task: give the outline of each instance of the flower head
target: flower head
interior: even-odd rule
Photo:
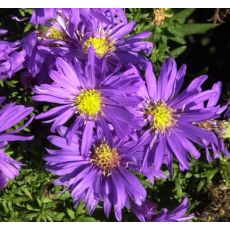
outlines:
[[[132,174],[131,170],[138,170],[140,163],[145,142],[148,136],[146,135],[137,141],[132,140],[124,141],[121,140],[115,136],[113,136],[112,141],[108,139],[99,131],[97,135],[93,137],[93,144],[87,153],[83,155],[80,153],[81,145],[80,139],[82,135],[74,135],[73,140],[70,145],[67,144],[64,137],[56,136],[48,136],[51,143],[60,148],[57,150],[52,150],[48,149],[48,155],[45,157],[47,169],[60,177],[55,182],[55,184],[66,186],[70,191],[76,205],[83,200],[85,201],[86,208],[90,209],[91,214],[97,206],[99,202],[103,202],[104,212],[108,218],[112,207],[114,207],[115,216],[120,222],[122,219],[122,209],[125,207],[130,208],[130,201],[136,204],[141,205],[146,196],[146,192],[137,177]],[[66,129],[62,126],[61,133],[65,133]]]
[[[25,53],[21,46],[21,42],[17,41],[16,42],[12,42],[1,40],[0,41],[0,80],[2,80],[13,77],[15,73],[22,69],[25,58]],[[4,34],[8,31],[1,30],[0,35],[3,34]]]
[[[33,108],[26,108],[21,105],[17,105],[14,103],[7,104],[3,106],[1,106],[5,99],[4,97],[0,97],[0,107],[1,105],[0,112],[0,190],[6,186],[9,179],[14,179],[19,173],[20,167],[21,169],[22,164],[13,159],[6,155],[3,149],[9,142],[14,141],[19,141],[32,140],[34,136],[21,136],[17,134],[31,123],[34,117],[33,115],[25,124],[18,128],[13,130],[12,128],[26,118],[33,110]]]
[[[76,39],[81,41],[81,46],[82,54],[80,54],[81,59],[86,55],[90,46],[93,46],[96,54],[100,59],[105,58],[108,64],[114,66],[118,61],[125,64],[130,63],[138,65],[143,65],[147,62],[144,54],[151,54],[153,45],[152,43],[147,41],[142,40],[151,36],[151,32],[145,32],[135,35],[129,35],[133,30],[135,26],[134,22],[127,23],[127,22],[118,23],[117,25],[111,24],[107,24],[103,23],[99,20],[92,16],[88,18],[86,19],[83,18],[81,26],[78,29],[79,32],[77,33],[78,37]]]
[[[132,208],[131,208],[134,213],[140,221],[157,222],[179,222],[188,221],[194,218],[194,214],[186,215],[187,212],[189,208],[189,203],[188,198],[185,198],[179,206],[170,212],[168,209],[164,208],[161,212],[162,213],[158,214],[157,207],[155,203],[148,201],[143,202],[141,206],[134,204],[131,205]]]
[[[219,106],[219,108],[216,113],[215,117],[212,118],[214,119],[199,122],[198,125],[200,127],[211,132],[213,136],[216,140],[216,144],[212,143],[210,144],[204,139],[203,138],[203,142],[206,152],[206,157],[209,162],[210,162],[214,159],[219,158],[222,152],[226,156],[230,157],[230,153],[226,147],[224,143],[224,139],[226,139],[228,135],[228,123],[227,121],[223,121],[219,119],[223,113],[226,109],[227,105],[223,105],[225,106]],[[214,95],[208,99],[206,106],[206,108],[208,108],[216,106],[218,102],[221,95],[221,90],[222,86],[221,82],[218,82],[213,85],[212,89],[215,93],[215,95]],[[205,108],[204,104],[200,104],[196,107],[201,109]],[[213,156],[211,155],[210,150],[212,150],[213,154]]]
[[[93,48],[89,51],[89,60],[84,69],[82,68],[81,63],[75,60],[74,65],[68,63],[61,59],[57,59],[56,66],[57,70],[51,71],[50,76],[55,83],[49,84],[43,84],[33,90],[36,94],[32,99],[39,101],[51,102],[60,105],[37,116],[38,119],[50,119],[45,122],[52,123],[51,131],[53,132],[72,118],[74,118],[74,121],[68,130],[67,135],[68,142],[70,142],[73,135],[76,131],[83,130],[83,142],[87,142],[87,148],[89,148],[94,128],[103,127],[104,132],[109,136],[112,129],[121,139],[125,137],[143,124],[137,115],[130,109],[134,110],[141,100],[141,97],[137,96],[136,93],[143,83],[141,78],[135,68],[132,66],[125,72],[117,72],[109,75],[103,65],[97,65],[97,60]]]
[[[206,91],[202,91],[201,86],[207,78],[205,75],[194,79],[188,87],[184,91],[180,92],[183,84],[185,73],[185,66],[183,66],[177,71],[176,63],[173,58],[169,58],[164,64],[161,70],[160,76],[157,81],[153,72],[151,63],[148,64],[146,71],[146,87],[141,88],[140,93],[144,98],[144,101],[140,109],[143,113],[147,128],[151,131],[152,140],[149,144],[149,148],[145,155],[143,162],[143,171],[152,181],[154,172],[159,171],[163,163],[166,164],[172,175],[172,164],[174,155],[177,159],[181,170],[189,169],[189,153],[196,158],[200,158],[200,153],[193,143],[195,143],[205,147],[206,146],[218,146],[218,139],[213,133],[200,127],[199,124],[204,121],[218,117],[217,113],[220,109],[219,105],[209,103],[208,108],[200,107],[204,102],[210,100],[214,100],[215,95],[217,94],[214,88]],[[205,139],[206,144],[203,143]]]
[[[154,12],[154,19],[153,21],[154,25],[158,26],[162,26],[164,23],[167,17],[168,18],[169,18],[173,16],[173,15],[168,13],[169,9],[165,8],[158,8],[160,9],[155,9]]]
[[[143,54],[151,54],[153,43],[142,40],[152,34],[149,32],[145,32],[133,36],[125,37],[136,27],[134,22],[128,23],[125,15],[123,9],[36,9],[32,17],[32,21],[44,24],[43,28],[33,32],[29,33],[23,41],[23,46],[26,52],[26,61],[25,65],[29,72],[29,79],[32,76],[35,85],[39,85],[42,83],[50,82],[51,79],[47,77],[49,72],[54,66],[55,58],[61,57],[69,62],[76,58],[85,62],[87,58],[90,47],[93,47],[98,58],[106,60],[108,68],[113,67],[119,62],[127,64],[131,63],[142,66],[146,64],[146,59]]]

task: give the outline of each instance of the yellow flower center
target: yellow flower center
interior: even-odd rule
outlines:
[[[95,165],[97,166],[103,171],[104,175],[109,175],[112,169],[118,167],[120,164],[120,157],[118,153],[116,148],[110,148],[108,144],[104,143],[94,149],[94,156],[91,158],[91,162]]]
[[[66,35],[61,31],[59,30],[55,27],[51,27],[48,34],[48,38],[56,40],[64,40],[66,39]]]
[[[150,105],[147,110],[147,114],[150,115],[152,115],[152,122],[151,124],[153,129],[154,129],[163,133],[165,133],[166,130],[171,128],[176,124],[176,120],[173,118],[173,114],[174,112],[172,108],[168,107],[166,103],[162,102],[163,103],[157,103],[154,105]]]
[[[75,100],[74,103],[75,106],[77,106],[79,112],[84,115],[96,117],[97,115],[101,110],[102,104],[102,100],[100,92],[96,90],[92,89],[90,90],[82,90]]]
[[[169,9],[167,8],[158,8],[160,9],[155,9],[154,12],[154,18],[153,23],[158,26],[159,26],[163,25],[167,17],[168,18],[169,18],[173,16],[174,15],[170,14],[167,13]]]
[[[114,45],[110,42],[108,40],[106,37],[90,37],[89,39],[84,42],[84,51],[87,52],[91,45],[93,46],[98,57],[102,57],[106,54],[113,51],[115,49]]]

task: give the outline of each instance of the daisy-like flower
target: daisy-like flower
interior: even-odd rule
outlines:
[[[189,201],[186,197],[178,207],[171,211],[165,208],[163,208],[160,214],[158,214],[157,207],[155,203],[148,201],[143,202],[141,206],[135,205],[137,204],[132,204],[131,208],[133,212],[137,217],[140,221],[157,222],[181,222],[188,221],[194,218],[194,214],[186,215],[188,211],[189,207]]]
[[[206,156],[208,161],[210,162],[214,159],[215,159],[219,158],[221,153],[222,153],[230,158],[230,154],[227,148],[225,147],[224,140],[228,135],[226,134],[230,131],[228,131],[228,123],[229,122],[215,119],[214,118],[220,118],[223,113],[226,109],[228,105],[223,105],[225,106],[220,107],[216,114],[216,117],[213,117],[213,119],[212,120],[208,120],[197,123],[200,127],[211,132],[214,137],[217,141],[218,144],[211,143],[211,145],[208,144],[210,143],[206,141],[206,139],[203,140],[204,146],[206,150]],[[207,102],[206,108],[209,108],[217,105],[218,102],[221,95],[221,92],[222,86],[221,82],[218,82],[213,85],[212,90],[213,90],[217,93],[211,97],[210,98]],[[196,105],[196,109],[200,109],[205,108],[203,103]],[[212,150],[213,154],[213,158],[211,155],[210,150]]]
[[[205,91],[202,91],[201,86],[207,78],[207,76],[201,76],[194,79],[186,89],[180,92],[182,87],[186,70],[186,66],[184,65],[177,71],[176,63],[173,58],[169,58],[164,64],[161,70],[158,80],[157,81],[150,62],[148,65],[146,71],[146,86],[141,89],[140,93],[145,99],[141,109],[145,117],[146,125],[151,131],[152,140],[149,145],[149,148],[144,157],[142,170],[150,180],[153,180],[153,173],[161,168],[162,164],[166,163],[171,174],[173,174],[172,165],[174,155],[177,159],[181,170],[189,170],[189,154],[196,158],[200,158],[200,153],[194,144],[195,143],[202,146],[213,145],[218,146],[218,141],[215,135],[211,132],[200,127],[198,123],[218,117],[217,113],[220,108],[220,106],[214,104],[209,106],[208,108],[197,108],[197,106],[207,101],[215,96],[217,92],[213,89]],[[204,140],[206,141],[206,145],[204,145]]]
[[[20,167],[21,169],[22,164],[13,159],[6,155],[3,149],[9,142],[14,141],[19,141],[32,140],[34,136],[22,136],[17,134],[31,123],[34,117],[33,115],[25,124],[18,128],[13,130],[12,128],[26,118],[33,110],[33,108],[26,108],[21,105],[16,105],[15,103],[12,103],[1,106],[0,113],[0,190],[6,186],[9,179],[14,179],[19,173]],[[4,101],[6,97],[0,97],[0,106]],[[7,130],[12,129],[9,131]]]
[[[87,59],[88,51],[91,45],[94,47],[96,54],[99,58],[106,58],[110,64],[116,65],[118,61],[127,64],[127,63],[140,64],[144,65],[146,59],[143,54],[150,54],[152,51],[152,42],[143,41],[143,39],[148,37],[152,34],[149,32],[144,32],[136,35],[125,37],[131,32],[132,32],[135,26],[134,22],[128,23],[123,10],[121,9],[38,9],[34,15],[39,15],[39,20],[46,21],[45,26],[40,30],[30,33],[23,41],[23,45],[26,52],[26,67],[33,78],[39,75],[35,84],[40,84],[48,80],[43,77],[49,75],[43,71],[49,70],[52,66],[56,57],[61,57],[66,59],[69,61],[76,57],[84,61]],[[47,21],[49,17],[54,17],[53,20]],[[32,17],[34,20],[35,16]]]
[[[154,219],[155,222],[181,222],[188,221],[194,218],[194,214],[186,215],[187,212],[189,208],[189,203],[188,198],[185,198],[181,204],[176,208],[174,210],[170,211],[168,209],[164,208],[159,216],[155,218]]]
[[[139,169],[145,143],[148,138],[148,135],[143,136],[137,141],[130,140],[128,141],[123,141],[115,136],[111,140],[107,139],[100,130],[93,139],[93,144],[87,153],[82,153],[80,143],[81,135],[74,135],[73,140],[70,145],[67,144],[65,138],[60,136],[49,136],[48,138],[51,143],[61,149],[55,150],[48,149],[48,155],[44,158],[46,162],[46,166],[49,171],[59,176],[59,178],[54,183],[58,185],[63,185],[69,189],[74,200],[74,204],[78,205],[80,201],[85,201],[86,208],[89,209],[91,214],[93,213],[99,202],[103,202],[104,210],[107,217],[108,217],[112,208],[114,208],[116,219],[120,221],[122,220],[122,209],[125,207],[130,208],[130,201],[140,206],[146,197],[146,192],[139,179],[130,171]],[[62,126],[61,133],[65,133],[66,129]]]
[[[132,66],[125,72],[119,72],[108,75],[105,70],[105,65],[97,65],[93,48],[89,51],[89,58],[84,70],[76,59],[73,65],[61,59],[57,59],[56,66],[57,70],[51,71],[50,76],[54,83],[52,84],[45,84],[35,87],[34,91],[36,94],[33,98],[34,100],[54,103],[59,105],[37,116],[37,119],[46,119],[45,123],[53,123],[50,131],[54,132],[73,117],[73,123],[69,128],[67,134],[68,143],[70,143],[73,135],[77,130],[83,130],[83,143],[87,143],[85,147],[87,152],[90,145],[93,133],[93,128],[102,127],[107,136],[110,136],[110,131],[112,128],[120,138],[125,138],[133,131],[141,126],[142,122],[135,114],[131,109],[135,109],[142,99],[135,94],[143,84],[143,82],[136,69]]]
[[[53,68],[56,57],[67,57],[67,54],[69,54],[69,58],[75,56],[74,53],[77,51],[75,46],[73,44],[71,45],[70,31],[70,25],[66,23],[64,19],[59,15],[56,20],[51,22],[47,22],[46,26],[40,30],[34,31],[30,33],[22,40],[22,44],[26,54],[25,66],[28,70],[28,74],[25,74],[24,81],[26,84],[26,81],[31,81],[31,84],[38,85],[42,83],[50,81],[49,77],[49,71]],[[70,46],[72,49],[70,51]]]
[[[36,9],[34,12],[31,20],[35,23],[40,23],[45,25],[39,29],[28,34],[23,40],[22,44],[26,54],[25,66],[28,70],[28,74],[24,74],[23,78],[22,78],[24,86],[31,88],[31,86],[49,82],[51,80],[49,77],[49,71],[53,68],[56,57],[61,57],[70,61],[77,56],[77,53],[81,52],[81,44],[76,35],[77,26],[82,22],[81,18],[84,16],[85,21],[90,15],[92,15],[103,24],[111,23],[111,26],[124,21],[124,12],[120,9],[53,9]]]
[[[151,32],[144,32],[134,35],[127,36],[135,29],[135,22],[126,23],[126,22],[120,23],[114,26],[113,24],[105,24],[100,22],[102,21],[97,20],[92,15],[82,19],[82,24],[78,27],[77,40],[81,41],[82,54],[79,58],[84,57],[84,52],[86,57],[86,55],[90,46],[93,46],[98,57],[99,58],[105,58],[108,64],[112,64],[113,65],[119,61],[124,64],[131,63],[138,65],[145,65],[147,60],[144,55],[152,53],[153,44],[154,43],[142,40],[151,36]]]
[[[16,42],[12,42],[1,40],[0,41],[0,80],[2,80],[13,77],[15,73],[22,69],[25,58],[25,53],[21,46],[21,42],[17,41]],[[0,35],[5,34],[8,32],[5,30],[0,30]]]

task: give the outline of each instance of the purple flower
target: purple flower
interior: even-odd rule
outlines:
[[[188,198],[185,198],[181,204],[171,212],[167,209],[165,207],[159,215],[157,211],[157,206],[155,203],[148,201],[143,202],[141,206],[135,205],[137,204],[132,204],[131,208],[134,213],[140,221],[157,222],[179,222],[188,221],[194,218],[194,214],[186,215],[187,212],[189,208],[189,203]]]
[[[82,9],[74,8],[62,8],[64,9],[58,8],[36,8],[38,9],[34,9],[31,19],[31,23],[36,24],[45,24],[51,19],[57,19],[58,15],[64,17],[76,25],[81,22],[81,15],[92,15],[99,20],[100,20],[105,23],[110,23],[115,25],[119,23],[127,22],[127,17],[126,19],[125,13],[123,9],[101,8],[92,8],[86,9],[80,8]]]
[[[185,198],[181,204],[176,208],[173,211],[169,212],[168,209],[164,208],[162,212],[158,217],[154,218],[154,221],[157,222],[178,222],[187,221],[193,218],[194,218],[194,214],[189,214],[191,215],[186,216],[186,212],[187,212],[189,207],[189,203],[188,198]]]
[[[35,85],[50,81],[49,77],[49,71],[53,68],[56,57],[67,57],[67,53],[72,58],[76,49],[74,49],[70,53],[69,43],[71,42],[69,32],[68,34],[68,29],[65,24],[63,19],[59,17],[60,21],[60,25],[57,23],[50,23],[49,27],[45,27],[44,31],[34,31],[30,33],[23,39],[22,44],[26,54],[25,68],[26,67],[29,73],[25,77],[26,80],[32,81]]]
[[[2,40],[0,40],[0,80],[5,80],[3,79],[11,78],[17,72],[23,68],[23,64],[25,56],[25,52],[23,51],[21,47],[21,43],[19,41],[13,42],[6,41]],[[4,30],[1,30],[0,32],[0,36],[1,34],[5,34],[8,32]]]
[[[154,203],[148,200],[145,200],[140,206],[136,204],[131,202],[131,210],[136,216],[139,220],[143,222],[148,221],[152,221],[157,215],[157,205]]]
[[[32,14],[30,22],[33,24],[45,24],[49,19],[53,19],[56,18],[58,9],[52,8],[36,8],[38,9],[34,9],[33,14]]]
[[[114,68],[118,61],[126,64],[129,63],[144,66],[147,60],[144,56],[144,54],[151,54],[153,45],[151,42],[143,41],[143,39],[151,36],[151,32],[143,32],[143,33],[127,37],[128,34],[133,31],[135,24],[134,22],[128,23],[123,10],[121,9],[39,9],[33,14],[39,16],[38,21],[46,22],[42,30],[31,32],[23,41],[23,46],[26,52],[26,61],[25,65],[29,72],[35,80],[35,84],[40,84],[46,82],[48,79],[43,76],[48,76],[48,72],[52,67],[56,57],[61,57],[69,61],[77,57],[79,59],[85,61],[87,57],[90,46],[94,47],[97,56],[102,59],[105,58],[110,68],[111,64]],[[51,17],[56,17],[52,20],[48,21],[46,20]],[[34,20],[35,16],[32,17]]]
[[[208,120],[198,123],[198,125],[202,128],[206,130],[209,130],[217,141],[217,144],[211,143],[210,145],[205,138],[203,141],[206,152],[206,157],[209,162],[220,157],[220,153],[222,153],[230,158],[230,154],[228,150],[225,146],[222,134],[222,129],[225,129],[224,124],[226,123],[221,121],[212,119],[213,120]],[[218,82],[213,85],[212,89],[217,93],[211,97],[208,101],[206,107],[207,108],[213,107],[216,106],[219,100],[221,94],[221,90],[222,86],[221,82]],[[216,118],[220,118],[221,114],[226,110],[227,105],[220,107],[218,111],[217,110]],[[197,105],[196,109],[201,109],[205,108],[203,103]],[[210,150],[212,150],[213,154],[213,158],[211,155]]]
[[[19,173],[19,172],[21,168],[22,164],[19,162],[6,155],[6,154],[1,148],[0,150],[0,189],[1,189],[5,188],[7,184],[9,179],[13,179],[20,174]]]
[[[93,128],[102,127],[107,136],[111,136],[111,130],[114,130],[118,137],[124,138],[143,124],[131,109],[134,110],[141,100],[141,97],[137,96],[136,93],[142,85],[142,80],[135,68],[132,66],[125,72],[116,72],[109,75],[105,71],[105,65],[97,65],[93,49],[89,51],[89,60],[84,69],[76,59],[73,65],[61,59],[57,59],[56,66],[57,70],[51,71],[50,76],[54,82],[53,84],[44,84],[35,88],[34,92],[37,94],[32,98],[37,101],[42,101],[54,103],[59,105],[37,116],[37,119],[50,119],[45,121],[47,123],[53,123],[50,131],[54,132],[72,118],[74,123],[68,128],[67,137],[68,143],[70,143],[74,133],[78,130],[83,130],[83,137],[82,142],[86,144],[84,146],[86,153],[90,146],[93,133]]]
[[[33,110],[33,108],[26,108],[21,105],[16,105],[15,103],[11,103],[1,106],[5,99],[5,97],[0,97],[0,107],[1,105],[0,112],[0,190],[6,186],[8,179],[14,179],[19,173],[20,167],[21,169],[22,164],[11,158],[7,156],[3,149],[9,142],[14,141],[19,141],[32,140],[34,136],[21,136],[17,134],[31,123],[34,117],[33,115],[25,124],[18,128],[13,130],[12,128],[19,123],[25,119]],[[9,131],[7,130],[12,129]]]
[[[71,39],[71,33],[75,33],[74,29],[75,25],[69,23],[69,18],[65,18],[63,14],[58,13],[56,19],[51,21],[46,22],[45,26],[40,30],[34,31],[28,34],[22,41],[23,47],[26,53],[26,59],[25,66],[28,70],[28,74],[25,74],[23,78],[23,82],[30,81],[32,85],[38,85],[42,83],[46,83],[50,81],[49,75],[49,71],[53,68],[55,61],[57,57],[72,59],[76,56],[77,48],[76,49],[77,42]],[[56,12],[57,9],[46,9],[50,12]],[[45,9],[38,9],[38,12],[43,11],[47,10]],[[66,9],[64,13],[69,12],[69,9]]]
[[[73,140],[70,145],[67,144],[65,138],[58,136],[49,136],[48,138],[50,142],[61,149],[55,150],[48,149],[48,155],[45,157],[47,169],[60,177],[55,182],[56,185],[65,185],[70,192],[74,200],[74,204],[78,205],[80,201],[85,201],[86,208],[89,209],[91,214],[92,214],[99,202],[103,202],[104,212],[108,218],[112,207],[114,207],[115,216],[120,222],[122,219],[122,209],[125,207],[130,208],[130,201],[140,206],[146,197],[146,191],[136,176],[134,176],[130,170],[138,170],[140,166],[140,162],[142,157],[144,143],[146,142],[148,135],[143,136],[137,141],[130,140],[128,141],[123,141],[115,136],[113,136],[112,140],[108,140],[102,133],[101,131],[98,131],[97,135],[93,137],[93,144],[87,153],[82,154],[81,150],[82,148],[79,140],[82,138],[81,134],[73,136]],[[64,127],[59,131],[63,134],[67,131]]]
[[[199,123],[218,117],[219,106],[215,104],[210,104],[209,108],[200,108],[199,106],[209,100],[214,98],[217,93],[215,89],[204,91],[203,92],[201,86],[207,78],[207,76],[201,76],[194,79],[186,89],[180,92],[182,87],[186,70],[186,66],[184,65],[177,71],[176,63],[173,58],[170,58],[163,64],[158,81],[153,72],[151,63],[148,64],[146,71],[146,87],[142,87],[139,94],[144,97],[144,101],[141,107],[146,123],[147,128],[151,130],[151,134],[152,140],[149,145],[149,148],[145,155],[143,162],[142,171],[152,182],[154,173],[155,172],[161,169],[162,164],[166,164],[171,174],[173,174],[172,164],[174,156],[177,158],[181,170],[189,170],[189,154],[197,159],[200,157],[200,153],[194,144],[195,143],[204,146],[204,139],[207,147],[212,145],[218,147],[218,140],[213,133],[200,127]]]
[[[103,23],[92,15],[88,15],[88,17],[82,18],[82,23],[78,27],[78,31],[76,39],[80,41],[81,55],[79,55],[79,58],[84,58],[87,54],[89,47],[92,46],[94,47],[96,54],[99,58],[105,58],[108,64],[112,64],[113,65],[118,62],[125,64],[130,63],[142,66],[146,63],[147,59],[145,58],[144,54],[152,54],[153,42],[144,41],[142,40],[151,36],[151,32],[144,32],[134,35],[128,35],[134,30],[135,26],[135,22],[126,23],[126,22],[120,23],[116,25]]]

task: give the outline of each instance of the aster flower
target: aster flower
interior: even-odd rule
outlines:
[[[193,80],[186,89],[180,92],[183,84],[186,68],[184,64],[177,72],[176,64],[173,58],[170,58],[164,63],[157,81],[153,72],[151,63],[148,64],[146,71],[146,87],[141,88],[140,93],[145,99],[141,107],[146,123],[146,127],[151,130],[152,141],[149,143],[149,148],[144,157],[142,170],[153,182],[153,173],[161,168],[162,164],[165,163],[168,167],[171,174],[173,174],[172,164],[174,156],[177,158],[181,170],[189,170],[189,154],[197,159],[200,157],[200,153],[194,144],[195,143],[204,146],[204,140],[206,141],[206,145],[213,145],[218,146],[218,141],[213,133],[200,127],[198,123],[218,117],[217,111],[221,108],[217,105],[211,105],[207,108],[197,108],[198,105],[207,101],[215,96],[217,92],[213,89],[205,91],[202,91],[201,86],[207,78],[207,76],[201,76]]]
[[[151,54],[153,46],[152,42],[144,41],[142,40],[151,36],[151,32],[144,32],[134,35],[127,36],[135,29],[135,22],[126,22],[120,23],[115,26],[112,24],[103,24],[92,15],[82,19],[82,24],[78,28],[77,38],[76,39],[81,41],[80,47],[81,55],[79,55],[79,58],[84,58],[86,55],[90,46],[94,47],[96,54],[99,58],[105,58],[108,64],[114,65],[114,63],[120,62],[125,64],[130,63],[143,66],[146,62],[147,59],[145,58],[144,54]]]
[[[89,61],[83,70],[80,64],[76,59],[73,65],[61,59],[57,59],[56,66],[57,70],[51,71],[50,76],[54,83],[52,84],[45,84],[35,87],[34,92],[37,94],[32,98],[37,101],[49,102],[54,103],[59,105],[37,116],[37,119],[46,119],[45,123],[53,123],[50,131],[54,132],[72,118],[74,119],[72,125],[68,128],[67,137],[68,143],[70,143],[73,135],[77,130],[83,130],[83,143],[86,143],[86,151],[88,151],[93,133],[93,128],[102,127],[107,136],[110,136],[110,129],[114,129],[115,133],[121,138],[126,138],[129,134],[142,125],[142,121],[135,114],[131,109],[134,110],[141,100],[136,94],[143,82],[136,69],[132,66],[124,73],[117,72],[109,75],[105,72],[105,66],[97,65],[93,48],[89,53]]]
[[[71,191],[71,196],[73,197],[75,206],[84,200],[86,208],[89,209],[91,214],[93,213],[99,202],[103,202],[104,210],[106,217],[108,217],[113,206],[116,218],[116,219],[120,221],[122,220],[122,209],[125,207],[130,207],[130,201],[140,206],[146,197],[146,191],[137,177],[133,175],[131,171],[139,169],[143,151],[143,147],[149,136],[145,135],[136,141],[133,140],[123,141],[115,136],[110,140],[105,137],[100,130],[97,134],[94,136],[92,145],[87,153],[81,153],[81,134],[77,135],[74,135],[73,140],[70,145],[67,144],[65,138],[60,136],[49,136],[48,138],[51,143],[61,149],[55,150],[48,149],[48,155],[44,158],[46,162],[46,166],[49,171],[59,176],[59,178],[55,182],[56,185],[64,185],[67,189]],[[66,130],[63,126],[59,133],[65,134]]]
[[[145,65],[146,59],[143,54],[150,54],[152,51],[152,43],[143,40],[152,34],[149,32],[145,32],[132,36],[125,37],[134,30],[135,24],[134,22],[128,23],[123,10],[119,9],[47,9],[48,14],[45,13],[46,9],[40,9],[34,13],[42,16],[42,21],[47,21],[42,29],[30,33],[23,41],[23,46],[26,52],[26,67],[33,78],[37,78],[34,84],[40,84],[48,81],[44,76],[48,76],[48,72],[53,65],[56,57],[61,57],[69,61],[70,61],[76,57],[82,61],[86,60],[90,46],[93,46],[98,57],[102,59],[105,57],[109,64],[115,66],[117,62],[128,63],[132,63],[138,65]],[[53,15],[54,15],[55,19],[48,21],[46,20]]]
[[[1,40],[0,41],[0,80],[2,80],[13,77],[15,73],[22,69],[23,67],[24,60],[25,56],[25,52],[22,49],[20,41],[12,42]],[[1,30],[0,33],[0,35],[5,34],[8,32],[5,30]]]
[[[70,37],[68,30],[69,28],[62,17],[58,17],[57,21],[48,23],[47,27],[45,27],[41,30],[37,31],[34,31],[30,33],[22,40],[22,44],[26,54],[25,66],[28,70],[28,74],[24,78],[30,81],[35,83],[33,84],[40,84],[49,81],[49,71],[53,68],[56,57],[65,57],[69,52],[70,54],[69,43],[71,42]],[[74,52],[76,52],[76,49],[73,49],[72,56],[74,56]]]
[[[194,218],[194,214],[186,215],[188,211],[189,207],[189,203],[188,198],[185,198],[182,202],[178,207],[171,211],[165,208],[163,208],[160,214],[158,214],[157,207],[155,203],[148,201],[143,202],[141,206],[135,205],[137,204],[132,204],[132,210],[137,217],[140,221],[157,222],[181,222],[188,221]]]
[[[13,179],[19,175],[19,172],[21,168],[22,164],[19,162],[6,155],[6,154],[1,148],[0,150],[0,190],[6,187],[7,184],[9,179]]]
[[[68,61],[76,57],[78,41],[74,41],[71,36],[75,31],[76,24],[79,23],[80,18],[78,9],[38,9],[34,11],[31,21],[44,24],[44,26],[39,29],[28,34],[22,41],[23,47],[26,53],[26,59],[25,66],[28,70],[29,74],[25,74],[23,78],[24,83],[30,81],[32,85],[39,85],[46,82],[46,83],[50,81],[49,75],[49,71],[54,67],[54,63],[57,57],[60,57],[68,59]],[[48,21],[50,18],[54,17],[52,20]],[[75,22],[76,17],[78,22]],[[27,87],[30,85],[26,85]]]
[[[220,153],[222,153],[227,156],[230,157],[230,153],[226,147],[225,148],[224,140],[228,135],[228,122],[223,121],[215,119],[214,118],[219,118],[220,118],[221,114],[226,110],[227,105],[223,105],[225,106],[220,107],[218,111],[216,113],[216,117],[213,117],[213,118],[212,120],[208,120],[200,122],[197,123],[200,127],[209,131],[212,132],[213,137],[217,140],[217,144],[211,143],[211,146],[204,138],[203,142],[206,150],[206,156],[208,161],[210,162],[214,159],[216,159],[220,157]],[[212,89],[217,93],[211,97],[208,101],[206,107],[207,108],[209,108],[217,105],[218,102],[221,94],[222,85],[221,82],[218,82],[213,85]],[[203,103],[196,105],[197,110],[199,107],[200,109],[205,108]],[[210,149],[211,149],[213,153],[213,157],[211,156]]]
[[[190,220],[193,218],[194,218],[194,214],[189,214],[191,215],[186,216],[186,212],[188,211],[189,206],[189,202],[187,198],[185,198],[181,204],[176,208],[173,211],[169,212],[168,209],[164,208],[162,212],[159,216],[154,219],[155,222],[182,222]]]
[[[25,124],[18,128],[13,130],[12,128],[26,118],[33,110],[33,108],[26,108],[21,105],[16,105],[15,103],[12,103],[1,106],[0,113],[0,190],[6,186],[8,179],[14,179],[19,173],[20,167],[21,169],[22,164],[13,159],[6,155],[3,149],[9,142],[14,141],[19,141],[32,140],[34,136],[21,136],[17,134],[31,123],[34,117],[33,115]],[[0,106],[4,101],[6,97],[0,97]],[[12,129],[9,131],[7,130]]]

